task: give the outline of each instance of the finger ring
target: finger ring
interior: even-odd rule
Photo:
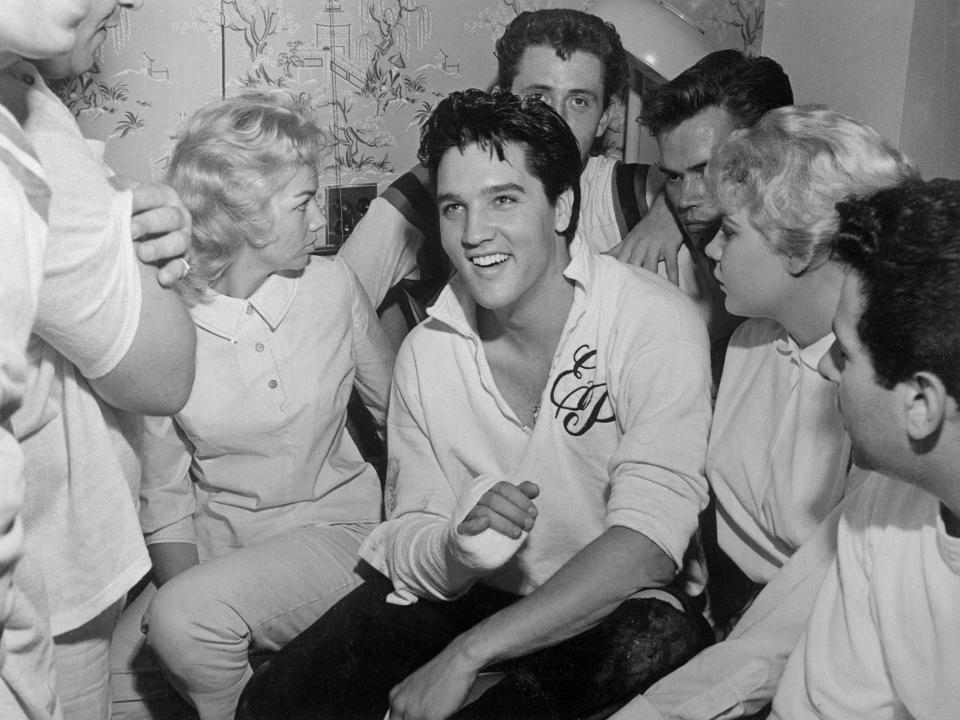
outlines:
[[[179,257],[178,260],[182,263],[184,267],[183,276],[187,275],[190,271],[191,267],[187,260],[183,257]]]

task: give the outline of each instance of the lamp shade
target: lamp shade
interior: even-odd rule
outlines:
[[[613,24],[617,29],[625,48],[635,59],[643,72],[658,82],[672,79],[711,51],[702,31],[670,6],[656,0],[599,0],[591,9],[592,13]]]

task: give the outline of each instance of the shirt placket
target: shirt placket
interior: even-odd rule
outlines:
[[[244,327],[239,340],[241,354],[245,359],[245,364],[249,366],[248,376],[253,379],[258,391],[254,395],[260,395],[269,401],[270,406],[280,409],[286,400],[285,389],[275,358],[266,323],[257,315],[254,307],[248,304],[245,310]]]

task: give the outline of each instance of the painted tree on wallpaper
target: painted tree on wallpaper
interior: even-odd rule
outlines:
[[[240,36],[246,49],[249,65],[235,82],[242,87],[283,87],[290,76],[284,68],[297,61],[287,58],[280,58],[273,45],[292,36],[300,29],[292,14],[284,8],[284,0],[214,0],[205,4],[198,4],[188,18],[174,26],[179,33],[199,32],[205,34],[212,47],[219,47],[221,39],[221,28],[226,33]]]
[[[394,117],[406,111],[428,93],[428,83],[422,67],[410,73],[407,66],[411,51],[422,51],[432,32],[432,20],[429,8],[412,0],[381,0],[360,5],[358,26],[361,31],[353,49],[346,46],[340,54],[331,52],[329,60],[330,83],[328,92],[313,96],[317,108],[332,111],[325,133],[334,152],[328,168],[340,179],[343,172],[356,174],[371,170],[380,175],[397,170],[389,156],[389,148],[396,145],[396,139],[382,127],[389,112]],[[346,16],[336,21],[333,10],[328,10],[329,47],[334,48],[338,34],[343,35],[353,24],[345,24]],[[324,25],[317,21],[318,35]]]
[[[709,19],[710,24],[716,29],[718,37],[723,40],[731,30],[739,34],[743,51],[755,54],[759,51],[765,8],[764,0],[721,0],[721,4],[710,12]]]
[[[388,155],[397,142],[384,127],[384,121],[406,113],[410,118],[409,124],[417,124],[431,112],[438,93],[431,85],[431,74],[455,75],[446,60],[409,69],[412,54],[421,54],[432,34],[432,16],[427,3],[420,0],[357,0],[353,14],[341,0],[327,0],[303,28],[280,0],[219,0],[195,6],[190,17],[175,26],[181,33],[204,32],[212,44],[218,45],[222,23],[224,32],[243,37],[247,65],[226,84],[238,87],[279,87],[302,91],[317,110],[331,159],[327,169],[337,172],[387,174],[396,170]],[[311,37],[304,39],[304,29]]]
[[[416,102],[416,97],[427,91],[427,77],[421,73],[414,77],[405,72],[410,49],[410,29],[415,30],[416,50],[422,51],[431,33],[431,15],[426,5],[416,5],[410,0],[396,0],[396,7],[385,6],[382,1],[378,9],[372,2],[367,7],[366,22],[361,22],[361,27],[369,27],[361,36],[358,48],[361,56],[369,56],[361,94],[376,101],[378,114],[385,112],[392,102]]]
[[[557,7],[551,0],[500,0],[495,6],[482,8],[479,13],[479,19],[464,24],[464,28],[469,32],[475,32],[486,29],[490,34],[491,40],[495,42],[502,35],[504,30],[514,18],[522,12]],[[565,2],[563,6],[569,6]]]
[[[144,110],[152,106],[151,102],[133,97],[128,81],[119,77],[137,71],[127,70],[107,78],[103,78],[99,60],[89,71],[76,76],[50,82],[50,86],[78,120],[82,116],[95,117],[114,116],[110,137],[123,138],[145,127]],[[111,34],[113,50],[120,50],[130,38],[130,12],[125,10],[120,13],[118,23]],[[97,56],[102,59],[102,49]]]

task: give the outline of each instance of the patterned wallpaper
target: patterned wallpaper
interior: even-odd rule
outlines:
[[[147,0],[142,11],[124,12],[100,54],[97,68],[56,88],[90,137],[107,140],[107,160],[117,172],[144,178],[162,179],[173,140],[183,119],[204,102],[251,87],[278,87],[308,93],[327,141],[322,186],[339,190],[328,192],[328,211],[343,218],[343,204],[362,212],[364,196],[414,164],[420,124],[446,92],[466,87],[488,87],[496,77],[492,46],[506,24],[521,11],[550,7],[571,7],[589,11],[595,0],[568,2],[545,0]],[[672,0],[671,4],[701,27],[712,47],[759,48],[765,0]],[[341,223],[328,223],[329,241],[335,243],[351,229],[348,217]]]

